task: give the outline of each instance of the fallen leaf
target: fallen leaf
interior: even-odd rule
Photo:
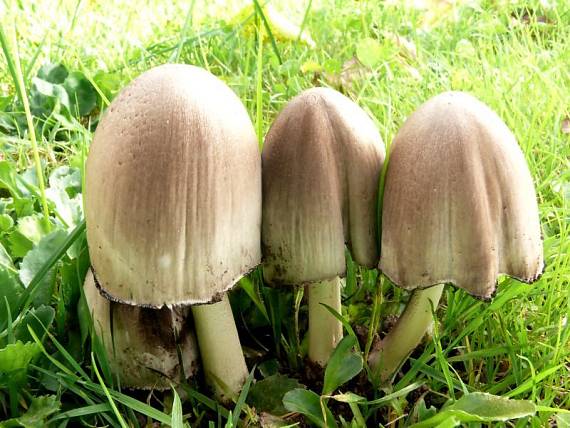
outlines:
[[[467,58],[472,58],[476,56],[477,52],[475,48],[472,43],[468,40],[464,39],[462,39],[456,44],[455,49],[456,54],[460,57]]]
[[[383,58],[383,50],[381,44],[375,39],[367,37],[359,41],[356,47],[356,56],[359,62],[366,66],[370,68],[374,68],[382,62]]]
[[[420,71],[416,68],[408,64],[403,64],[404,69],[409,73],[411,77],[417,81],[421,81],[422,79],[422,77]]]
[[[329,84],[337,88],[347,88],[351,86],[353,82],[364,78],[371,73],[371,70],[363,65],[356,56],[354,56],[343,64],[342,68],[339,74],[331,73],[326,74],[326,78]]]
[[[290,426],[292,425],[283,418],[264,412],[261,412],[259,416],[259,421],[262,428],[277,428],[281,427]]]
[[[422,25],[421,25],[424,30],[428,30],[450,20],[454,21],[458,21],[460,7],[467,3],[472,2],[472,0],[387,0],[386,5],[399,8],[403,7],[407,9],[414,9],[423,12],[421,20]]]
[[[464,90],[470,88],[472,82],[472,78],[470,74],[464,69],[460,68],[453,71],[451,77],[451,85],[453,89],[458,90]]]
[[[399,48],[399,54],[404,57],[410,59],[415,60],[417,57],[417,48],[414,42],[410,40],[403,36],[387,31],[383,33],[384,38],[392,42],[395,46]]]
[[[288,412],[283,406],[283,398],[286,393],[294,389],[302,387],[297,380],[289,378],[285,375],[277,374],[266,378],[257,382],[251,387],[246,401],[259,412],[266,412],[276,416],[282,416]]]
[[[278,40],[285,41],[295,41],[298,39],[309,47],[315,47],[316,44],[307,30],[305,29],[301,32],[301,27],[292,22],[270,4],[262,7],[263,12],[274,37]],[[255,13],[254,5],[250,4],[241,9],[229,22],[233,25],[239,25],[250,16]],[[246,35],[252,35],[255,30],[255,19],[250,19],[243,25],[242,30]],[[268,37],[265,31],[262,32],[265,41]]]
[[[570,134],[570,117],[566,117],[566,118],[562,120],[561,126],[561,130],[563,134]]]
[[[519,9],[513,12],[511,16],[513,21],[515,24],[520,23],[524,25],[541,24],[551,24],[553,23],[546,15],[538,13],[536,10],[526,8],[522,9]]]
[[[303,74],[310,73],[319,73],[323,71],[323,66],[315,61],[311,60],[307,61],[301,65],[300,69]]]

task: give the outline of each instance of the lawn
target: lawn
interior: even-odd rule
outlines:
[[[0,65],[0,421],[0,426],[150,426],[154,423],[175,426],[389,426],[549,426],[570,427],[570,112],[570,3],[566,1],[448,0],[390,1],[273,1],[262,9],[258,3],[213,1],[163,2],[156,0],[141,1],[5,0],[0,5],[2,51]],[[306,362],[307,303],[302,289],[273,288],[264,284],[259,268],[237,284],[230,297],[250,373],[240,396],[224,406],[215,402],[200,376],[164,392],[121,389],[97,340],[81,288],[89,265],[82,200],[85,163],[92,137],[102,114],[121,88],[152,66],[177,62],[202,66],[224,81],[241,98],[257,131],[260,146],[276,115],[291,98],[311,86],[327,86],[338,90],[358,104],[374,119],[387,149],[406,118],[427,99],[447,90],[467,91],[491,107],[513,131],[528,163],[537,191],[544,244],[545,272],[532,286],[501,276],[493,302],[484,302],[448,285],[437,310],[433,329],[402,367],[391,384],[378,387],[367,376],[366,359],[360,356],[378,335],[386,332],[404,307],[410,294],[393,286],[377,272],[356,266],[347,253],[348,265],[342,312],[347,340],[334,354],[336,369],[321,373]]]

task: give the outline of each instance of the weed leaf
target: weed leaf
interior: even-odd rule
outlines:
[[[456,425],[449,425],[450,421],[456,419],[461,423],[474,422],[492,422],[505,421],[530,416],[536,413],[537,409],[534,403],[524,400],[515,400],[480,392],[475,392],[466,395],[431,418],[412,426],[415,428],[426,427],[435,427],[445,422],[444,426],[458,426]]]
[[[56,251],[67,238],[67,233],[62,230],[56,230],[43,238],[38,245],[25,256],[22,262],[19,275],[21,282],[27,287],[35,276],[39,272],[46,262]],[[55,272],[52,268],[42,279],[34,298],[34,305],[37,306],[44,304],[48,304],[52,294],[55,277]]]
[[[288,411],[302,414],[313,423],[322,428],[327,428],[336,427],[337,425],[330,411],[324,402],[321,407],[321,399],[315,392],[308,390],[298,388],[291,391],[287,392],[283,398],[283,404]],[[323,415],[323,407],[326,415],[326,423]]]
[[[76,116],[87,116],[96,107],[97,101],[97,93],[94,88],[84,75],[80,72],[72,72],[66,79],[63,85],[69,97],[71,113]]]
[[[359,61],[364,65],[370,68],[374,68],[382,62],[383,56],[382,48],[380,44],[377,40],[370,38],[365,38],[360,40],[356,48],[356,54]]]
[[[8,190],[13,197],[17,197],[20,196],[17,185],[16,178],[17,173],[14,164],[7,161],[0,161],[0,187]]]
[[[53,321],[55,316],[55,312],[54,307],[43,305],[41,306],[30,310],[26,314],[14,329],[14,333],[16,340],[19,340],[23,342],[31,342],[34,340],[29,332],[29,328],[36,332],[41,332],[38,339],[42,340]]]
[[[69,74],[66,68],[63,64],[45,63],[40,68],[38,71],[37,76],[42,79],[48,82],[55,84],[59,84],[63,83]]]
[[[17,310],[19,300],[23,292],[23,288],[19,282],[15,274],[3,268],[0,268],[0,331],[6,327],[6,323],[8,319],[8,309],[11,314],[15,314]]]
[[[46,419],[51,415],[59,410],[60,406],[59,400],[54,395],[48,395],[32,398],[32,403],[26,412],[20,417],[8,420],[0,424],[0,428],[22,427],[25,428],[41,428],[47,426]]]
[[[287,392],[302,386],[296,379],[292,379],[284,375],[279,374],[275,374],[255,383],[250,389],[248,397],[248,403],[252,406],[259,412],[265,412],[279,416],[286,414],[287,410],[283,405],[283,397]]]
[[[39,354],[40,349],[36,343],[24,343],[18,340],[16,343],[10,344],[0,350],[0,373],[7,374],[22,369],[26,369],[34,357]]]
[[[328,395],[332,394],[337,388],[350,380],[360,373],[363,367],[363,360],[361,355],[352,351],[357,341],[354,336],[345,336],[338,344],[330,358],[325,370],[323,390],[323,394]]]

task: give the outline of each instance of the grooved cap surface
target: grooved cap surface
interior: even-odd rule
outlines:
[[[214,301],[260,262],[261,184],[261,161],[256,137],[251,122],[243,105],[235,94],[221,81],[203,69],[187,65],[163,65],[143,73],[124,89],[111,104],[97,128],[87,162],[85,206],[89,247],[93,265],[102,288],[112,299],[127,303],[157,307],[167,304],[190,304]]]
[[[264,260],[264,276],[267,282],[293,284],[318,281],[345,275],[345,242],[349,247],[356,262],[368,266],[375,266],[378,259],[376,217],[378,182],[385,155],[383,143],[376,127],[370,118],[360,107],[338,92],[325,88],[313,88],[303,92],[288,103],[275,120],[266,138],[262,155],[263,175],[263,207],[262,240]]]
[[[407,289],[422,288],[441,283],[451,283],[475,296],[487,299],[493,295],[499,274],[506,274],[529,283],[537,279],[542,272],[544,264],[538,209],[534,185],[523,154],[511,132],[499,117],[484,104],[468,94],[457,92],[447,92],[430,99],[408,118],[396,136],[390,154],[383,201],[382,234],[380,269],[396,284]]]

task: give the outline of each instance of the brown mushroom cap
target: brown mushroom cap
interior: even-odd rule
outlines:
[[[214,301],[260,262],[261,184],[261,162],[255,133],[245,108],[236,95],[221,81],[203,69],[187,65],[163,65],[144,73],[124,89],[111,104],[96,131],[87,162],[85,213],[90,254],[98,281],[106,294],[115,301],[160,308],[163,304],[190,304]]]
[[[506,274],[525,282],[532,282],[539,277],[543,269],[542,241],[535,190],[524,156],[511,132],[499,117],[484,104],[468,94],[457,92],[447,92],[430,99],[408,118],[396,136],[390,154],[383,201],[380,269],[396,284],[407,289],[422,288],[441,283],[451,283],[480,298],[490,298],[494,292],[499,273]]]
[[[137,389],[169,389],[171,382],[177,383],[180,379],[182,370],[177,352],[177,341],[180,348],[185,378],[191,377],[196,371],[198,363],[198,355],[196,341],[192,330],[188,325],[189,309],[176,308],[170,309],[165,307],[160,309],[143,308],[135,306],[112,302],[101,296],[96,286],[90,269],[85,280],[84,290],[87,303],[92,315],[95,330],[102,341],[113,369],[119,376],[122,386]],[[176,330],[179,339],[176,339],[174,329]]]
[[[378,182],[385,155],[383,143],[376,127],[370,118],[360,107],[338,92],[325,88],[313,88],[303,92],[288,103],[275,120],[266,138],[262,155],[263,175],[263,204],[262,243],[264,258],[264,275],[267,282],[291,284],[319,281],[345,275],[345,243],[349,245],[355,260],[362,265],[375,266],[378,260],[376,217]]]

